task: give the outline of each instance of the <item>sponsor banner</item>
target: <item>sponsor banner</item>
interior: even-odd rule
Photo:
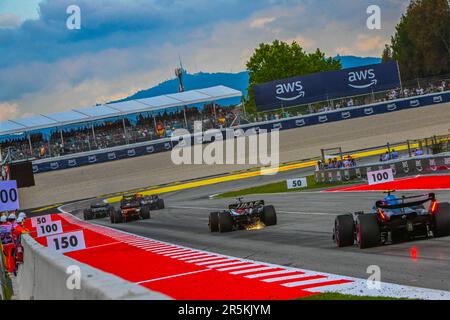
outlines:
[[[389,90],[400,87],[400,83],[398,67],[396,62],[388,62],[390,63],[378,64],[335,71],[323,72],[302,76],[278,80],[254,86],[255,100],[258,112],[268,111],[288,107],[350,96],[354,96]]]
[[[17,186],[17,180],[9,180],[7,181],[0,181],[0,212],[7,211],[11,211],[19,209],[20,206],[19,201],[19,194]]]
[[[394,170],[391,168],[387,169],[383,169],[383,170],[367,172],[367,176],[368,182],[369,185],[373,185],[385,183],[394,181]],[[339,177],[339,171],[336,176]]]
[[[384,163],[379,163],[356,167],[354,168],[324,170],[315,172],[315,180],[319,183],[333,183],[343,181],[342,176],[347,181],[365,179],[371,184],[383,183],[394,180],[396,178],[420,174],[424,174],[450,170],[450,155],[423,156],[419,158],[403,159],[396,161],[391,161]],[[385,171],[388,173],[386,177]]]
[[[363,117],[414,108],[415,103],[410,104],[410,101],[419,100],[420,104],[415,107],[421,107],[450,101],[450,92],[445,92],[407,99],[384,102],[369,106],[364,106],[341,109],[319,114],[313,114],[305,116],[253,124],[242,126],[242,129],[237,131],[235,137],[239,136],[250,130],[257,132],[264,130],[270,131],[274,129],[285,130],[305,127],[320,124],[324,124],[332,122]],[[169,151],[179,143],[184,143],[173,138],[172,142],[150,142],[146,145],[132,148],[124,145],[123,149],[112,151],[100,151],[92,156],[79,156],[75,155],[71,158],[63,160],[55,160],[41,161],[33,163],[33,172],[38,173],[75,167],[104,162],[141,156],[156,153]],[[194,138],[191,134],[190,138],[193,145]],[[222,131],[223,138],[226,138],[225,131]],[[208,141],[203,141],[203,143],[208,143]]]
[[[291,179],[287,180],[287,188],[290,189],[296,189],[305,188],[308,186],[306,178],[298,178],[296,179]]]
[[[84,234],[83,230],[79,231],[72,232],[66,233],[62,233],[54,235],[48,236],[47,239],[48,248],[56,252],[61,253],[71,252],[86,249]]]

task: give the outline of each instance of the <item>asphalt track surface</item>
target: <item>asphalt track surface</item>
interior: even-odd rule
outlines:
[[[219,184],[163,194],[167,209],[152,212],[152,220],[131,222],[113,227],[117,229],[158,240],[202,250],[281,265],[355,277],[368,278],[367,268],[374,264],[381,268],[383,282],[450,291],[450,242],[448,238],[421,240],[363,250],[353,247],[337,249],[332,241],[332,229],[335,216],[339,214],[362,210],[370,210],[372,204],[382,195],[378,192],[348,193],[303,192],[254,196],[248,196],[248,200],[264,199],[267,204],[273,204],[278,212],[278,225],[251,231],[238,231],[226,234],[211,234],[208,230],[208,212],[224,209],[232,199],[210,199],[210,195],[236,189],[236,182],[227,182]],[[271,176],[262,176],[239,181],[239,189],[308,173],[307,168]],[[84,201],[63,207],[80,217],[82,208],[86,207],[90,201]],[[449,201],[449,191],[437,191],[438,200]],[[111,226],[107,218],[93,222],[102,225]],[[402,192],[398,194],[417,194],[413,192]]]
[[[337,214],[369,209],[380,196],[380,192],[356,193],[326,193],[312,192],[251,196],[247,200],[262,199],[276,207],[278,214],[278,225],[259,230],[241,231],[225,234],[211,234],[208,230],[208,212],[224,209],[233,199],[210,199],[209,195],[310,174],[312,169],[300,169],[278,173],[274,176],[259,176],[247,179],[182,190],[164,194],[166,209],[152,212],[152,219],[113,226],[114,228],[158,240],[202,250],[253,260],[353,277],[367,278],[367,266],[379,265],[383,282],[450,291],[450,238],[422,240],[363,250],[354,247],[337,249],[332,241],[332,230],[334,219]],[[170,163],[170,152],[156,155],[36,175],[37,186],[25,191],[21,196],[24,207],[34,207],[85,198],[152,185],[228,172],[247,167],[199,166],[176,167]],[[317,156],[321,147],[341,146],[346,150],[352,150],[422,137],[448,133],[450,104],[445,104],[425,108],[322,125],[281,132],[280,160],[287,161]],[[80,216],[81,210],[88,206],[91,201],[83,201],[64,206],[65,210]],[[450,201],[449,191],[437,191],[438,198],[442,201]],[[93,222],[111,227],[107,218]]]
[[[86,198],[148,186],[226,173],[236,170],[247,169],[255,166],[249,165],[219,165],[215,166],[201,165],[190,165],[176,166],[171,162],[170,152],[158,154],[82,167],[39,174],[35,175],[36,187],[20,190],[21,206],[25,208],[33,208],[46,205]],[[363,149],[369,146],[381,146],[387,143],[403,142],[407,139],[414,139],[448,134],[450,127],[450,103],[431,106],[336,122],[296,129],[281,131],[279,155],[281,163],[316,157],[320,156],[320,149],[341,146],[346,151]]]

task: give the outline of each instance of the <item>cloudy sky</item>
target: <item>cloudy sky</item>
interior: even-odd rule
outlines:
[[[338,55],[379,56],[410,0],[163,0],[0,0],[0,120],[9,119],[91,105],[125,97],[141,89],[148,88],[172,77],[174,68],[180,54],[186,69],[192,74],[199,71],[214,72],[238,72],[245,69],[245,63],[255,47],[262,42],[270,42],[276,39],[288,41],[297,40],[308,52],[320,48],[330,56]],[[382,17],[382,30],[370,30],[366,27],[367,7],[374,4],[380,6]],[[69,30],[65,24],[69,16],[66,12],[68,5],[78,5],[81,10],[81,30]]]

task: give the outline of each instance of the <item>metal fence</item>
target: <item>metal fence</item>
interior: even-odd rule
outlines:
[[[380,162],[359,166],[353,168],[337,169],[331,169],[319,170],[315,172],[315,179],[317,183],[332,183],[355,180],[367,180],[367,173],[373,171],[388,169],[392,169],[395,177],[401,177],[420,174],[430,174],[442,171],[446,171],[450,170],[450,153],[439,155],[426,155],[404,159],[400,159],[384,162]]]

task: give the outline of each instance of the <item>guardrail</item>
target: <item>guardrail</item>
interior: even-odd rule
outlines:
[[[392,168],[395,177],[401,177],[420,174],[430,174],[442,171],[450,170],[450,153],[446,153],[441,155],[427,156],[421,156],[375,163],[350,168],[336,169],[327,169],[316,171],[314,175],[317,183],[333,183],[358,179],[367,180],[367,172]]]
[[[24,264],[20,265],[17,278],[18,286],[18,298],[21,300],[138,300],[167,300],[171,298],[159,293],[154,292],[135,284],[126,281],[110,274],[105,273],[60,254],[54,252],[36,242],[33,238],[25,234],[22,238],[22,243],[24,247]],[[79,289],[68,286],[70,273],[68,271],[70,266],[75,266],[78,268],[81,282]]]
[[[236,127],[233,129],[252,130],[256,132],[262,129],[269,131],[276,129],[282,130],[286,130],[339,121],[398,111],[450,102],[450,92],[442,92],[421,96],[389,101],[362,106],[343,108],[333,111],[290,118],[257,123],[253,123]],[[171,139],[157,140],[159,141],[148,142],[77,154],[57,158],[37,160],[33,162],[33,169],[34,173],[38,173],[64,169],[122,159],[130,158],[168,151],[172,150],[175,144]],[[200,137],[195,135],[191,135],[192,142]],[[222,129],[222,136],[226,139],[226,131]]]

